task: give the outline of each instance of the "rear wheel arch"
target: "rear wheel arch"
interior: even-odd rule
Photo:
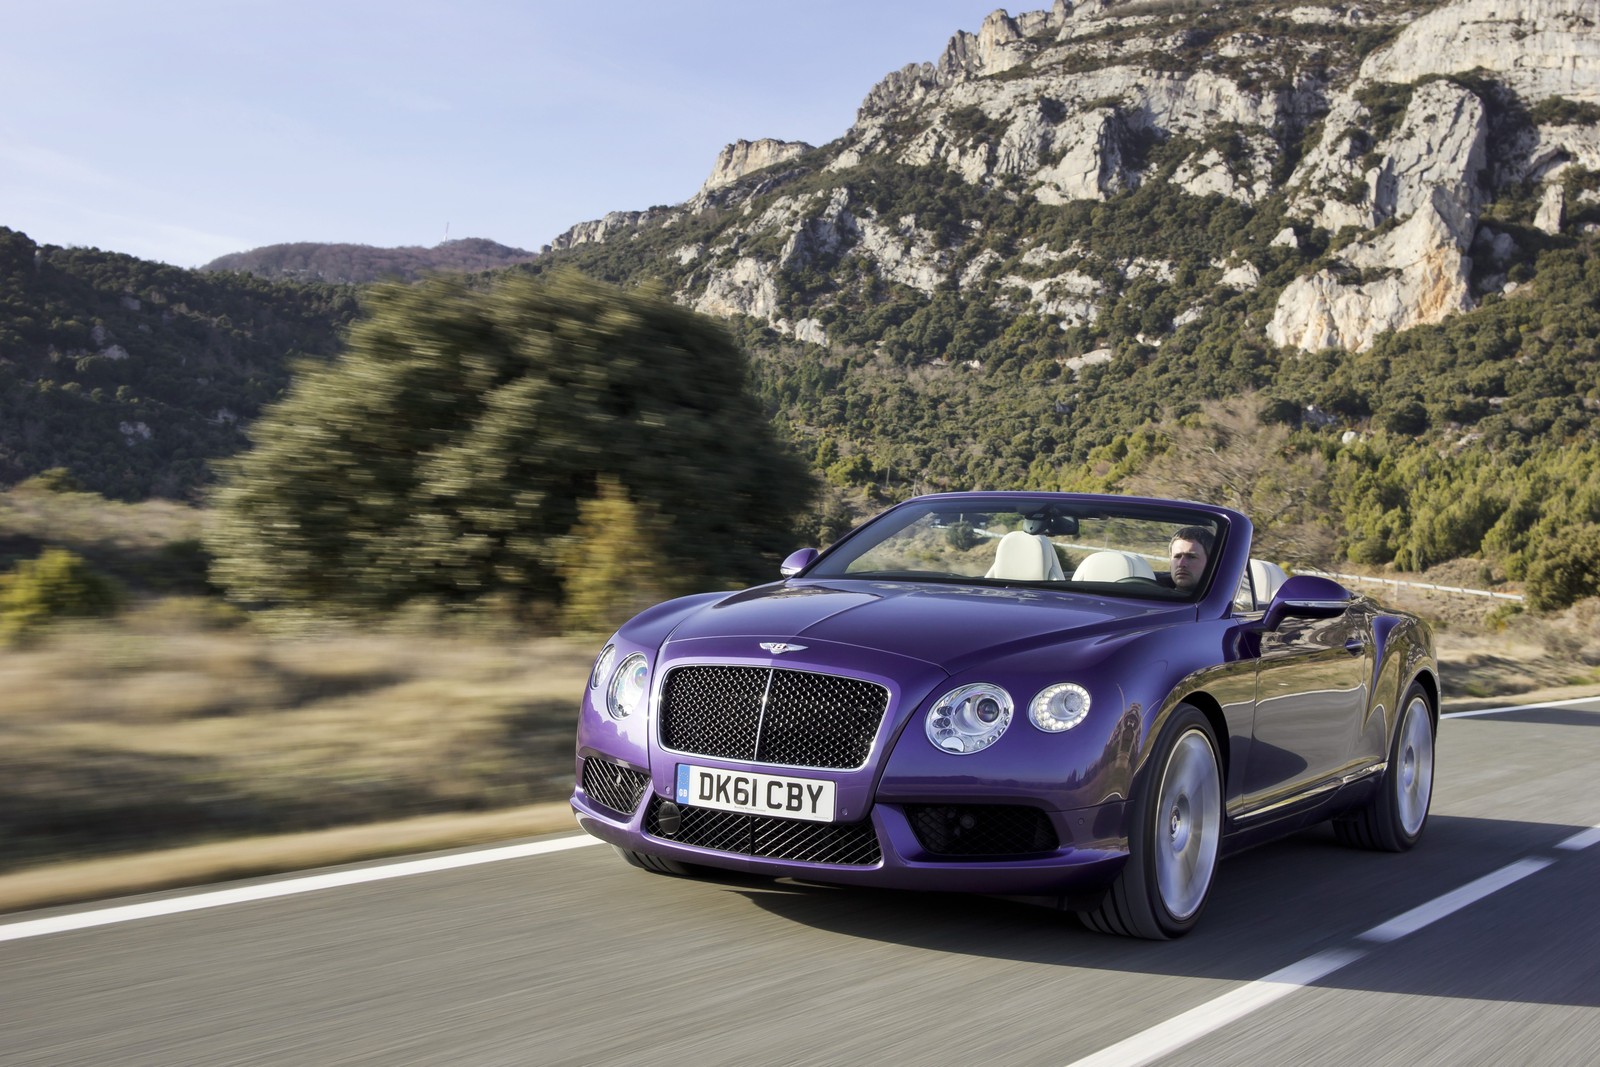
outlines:
[[[1438,680],[1431,671],[1423,670],[1401,690],[1402,696],[1414,684],[1422,688],[1428,699],[1429,706],[1435,730],[1437,732],[1441,710],[1441,701]]]

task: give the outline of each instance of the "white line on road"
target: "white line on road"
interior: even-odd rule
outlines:
[[[1518,861],[1469,883],[1402,914],[1359,935],[1361,940],[1384,943],[1406,936],[1552,864],[1554,860],[1543,858],[1531,858]]]
[[[1578,833],[1564,840],[1556,845],[1557,849],[1576,851],[1585,849],[1600,842],[1600,825]]]
[[[1151,1062],[1295,992],[1366,956],[1369,950],[1358,946],[1319,952],[1072,1063],[1069,1067],[1140,1067]],[[1518,861],[1411,910],[1357,936],[1359,941],[1385,943],[1404,937],[1556,862],[1551,858],[1531,858]],[[1585,847],[1600,839],[1600,826],[1567,839],[1557,847]]]
[[[1318,953],[1230,992],[1073,1063],[1070,1067],[1138,1067],[1188,1044],[1200,1037],[1282,998],[1361,958],[1367,953],[1358,949],[1334,949]]]
[[[1472,717],[1527,710],[1568,706],[1583,703],[1600,702],[1600,695],[1562,700],[1530,703],[1443,713],[1440,717],[1446,719]]]
[[[580,835],[366,867],[54,916],[45,918],[0,924],[0,943],[51,934],[268,899],[540,855],[602,843],[593,837]]]

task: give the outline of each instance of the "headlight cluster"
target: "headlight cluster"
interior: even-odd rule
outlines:
[[[623,719],[643,707],[649,692],[649,666],[646,657],[639,653],[630,654],[612,669],[617,656],[615,645],[607,645],[596,661],[590,680],[590,690],[598,690],[602,685],[606,686],[603,708],[612,718]]]
[[[950,691],[936,701],[927,716],[925,727],[929,740],[940,749],[956,754],[968,754],[988,748],[1001,737],[1011,722],[1014,708],[1011,696],[1004,688],[988,683],[972,683]],[[1091,699],[1086,689],[1073,683],[1058,683],[1047,687],[1035,696],[1029,706],[1029,719],[1037,729],[1049,733],[1064,732],[1078,725],[1086,717]]]
[[[941,749],[959,754],[971,753],[987,747],[999,739],[1010,723],[1013,709],[1010,695],[998,686],[980,683],[965,686],[947,693],[936,702],[927,719],[926,728],[929,739]]]

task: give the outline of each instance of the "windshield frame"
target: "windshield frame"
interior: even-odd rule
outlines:
[[[1248,520],[1224,509],[1194,503],[1146,498],[1080,494],[1009,492],[935,494],[905,501],[861,525],[824,551],[797,577],[1033,589],[1183,604],[1201,602],[1216,588],[1235,526],[1243,522],[1248,537]],[[856,565],[878,552],[919,535],[926,553],[930,528],[947,530],[965,517],[992,516],[1033,517],[1027,532],[1044,531],[1063,563],[1063,580],[1027,580],[970,573],[974,563],[942,568],[862,568]],[[1212,533],[1212,543],[1200,580],[1188,591],[1157,582],[1167,578],[1169,535],[1186,526],[1198,526]],[[1071,580],[1076,556],[1109,549],[1142,556],[1159,576],[1155,582],[1133,577],[1117,581]],[[1143,535],[1136,545],[1086,542],[1082,538],[1120,523],[1138,528]],[[1004,521],[975,531],[978,540],[969,545],[969,557],[978,558],[989,542],[997,542],[1011,524]],[[1158,527],[1169,534],[1158,556],[1151,535]]]

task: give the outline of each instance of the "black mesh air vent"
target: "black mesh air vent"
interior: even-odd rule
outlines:
[[[1053,852],[1059,847],[1059,839],[1048,817],[1042,810],[1025,806],[983,805],[905,805],[905,812],[922,847],[933,854],[955,857],[987,857],[1024,855]]]
[[[808,672],[760,667],[696,666],[674,668],[664,681],[660,734],[662,746],[679,752],[787,766],[829,769],[853,769],[864,765],[889,701],[885,688],[862,680]]]
[[[713,850],[748,856],[833,865],[870,866],[878,863],[882,856],[870,821],[845,824],[812,822],[684,806],[680,806],[681,824],[672,836],[661,833],[658,814],[662,799],[652,796],[643,827],[652,836]]]
[[[630,815],[636,808],[651,780],[646,773],[620,764],[598,759],[589,758],[584,760],[581,772],[581,785],[585,794],[595,803],[624,816]]]

